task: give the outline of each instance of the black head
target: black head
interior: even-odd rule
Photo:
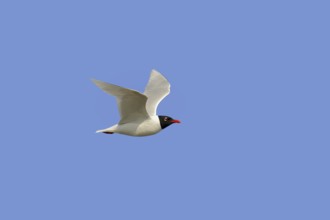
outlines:
[[[174,123],[182,123],[178,120],[176,120],[168,116],[158,116],[160,121],[161,128],[163,129]]]

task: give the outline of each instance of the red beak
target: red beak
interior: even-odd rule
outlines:
[[[181,123],[181,121],[179,120],[174,120],[176,119],[170,121],[173,123]]]

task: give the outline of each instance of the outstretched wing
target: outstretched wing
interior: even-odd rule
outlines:
[[[170,85],[168,81],[162,74],[155,70],[152,70],[150,76],[149,81],[145,89],[144,93],[148,98],[146,105],[147,112],[148,112],[150,116],[156,115],[157,113],[157,109],[158,105],[170,92]]]
[[[93,79],[94,83],[105,92],[116,97],[117,103],[121,118],[120,122],[117,124],[123,124],[128,123],[133,121],[142,120],[149,118],[149,116],[146,109],[147,97],[146,95],[142,94],[137,91],[125,88],[115,85]]]

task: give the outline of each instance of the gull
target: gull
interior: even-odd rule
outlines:
[[[116,124],[108,128],[95,131],[98,133],[113,134],[115,133],[132,136],[147,136],[156,134],[170,125],[174,123],[181,123],[180,121],[164,115],[157,115],[157,108],[159,104],[170,92],[170,85],[167,79],[162,74],[155,70],[152,69],[148,83],[143,94],[137,91],[101,81],[93,79],[92,81],[101,89],[108,94],[115,96],[120,114],[120,121]]]

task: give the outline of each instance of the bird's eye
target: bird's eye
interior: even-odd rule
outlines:
[[[169,119],[166,117],[165,116],[164,121],[167,121]]]

